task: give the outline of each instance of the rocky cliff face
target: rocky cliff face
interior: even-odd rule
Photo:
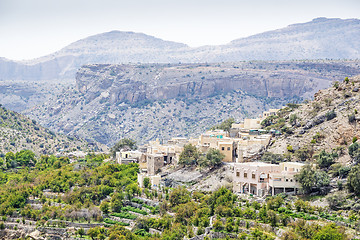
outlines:
[[[146,100],[151,101],[165,100],[177,98],[204,98],[241,89],[243,91],[258,97],[279,98],[283,99],[297,97],[301,98],[304,95],[311,95],[319,89],[329,86],[329,78],[299,69],[295,72],[285,68],[274,71],[263,71],[261,64],[241,63],[235,63],[233,64],[216,64],[218,65],[200,64],[162,65],[157,64],[151,65],[85,65],[78,72],[76,78],[77,89],[83,94],[87,101],[91,101],[100,95],[104,98],[108,98],[109,104],[118,104],[123,102],[133,104]],[[274,68],[279,63],[263,63],[268,68]]]
[[[54,130],[69,134],[73,134],[110,145],[124,137],[131,137],[142,143],[155,138],[166,139],[177,136],[196,136],[209,127],[229,117],[234,117],[239,120],[245,117],[255,117],[263,111],[272,108],[280,107],[288,102],[296,101],[311,97],[320,89],[328,87],[332,81],[342,79],[348,76],[360,74],[359,61],[309,61],[287,62],[259,62],[246,62],[214,64],[148,64],[124,65],[94,64],[83,66],[77,73],[76,87],[63,92],[47,103],[28,111],[27,114]]]
[[[225,45],[191,48],[184,44],[166,41],[140,33],[113,31],[92,36],[78,41],[52,54],[33,60],[18,62],[0,58],[0,81],[18,85],[20,88],[27,89],[29,84],[35,87],[35,83],[41,85],[40,90],[34,89],[33,93],[25,98],[17,91],[9,89],[2,97],[6,99],[3,103],[8,107],[19,111],[43,102],[51,95],[58,92],[51,92],[52,85],[48,91],[49,84],[58,85],[54,88],[59,88],[64,81],[74,84],[76,71],[83,65],[104,63],[108,64],[133,63],[172,63],[231,62],[255,60],[279,60],[302,59],[360,59],[360,19],[333,19],[319,18],[307,23],[295,24],[284,28],[255,35],[245,38],[235,40]],[[218,88],[214,85],[202,85],[203,87]],[[200,87],[199,82],[196,82],[195,87]],[[224,87],[223,79],[220,88]],[[251,76],[243,76],[251,80]],[[168,92],[174,91],[171,87]],[[209,80],[205,84],[210,84]],[[217,84],[213,80],[212,84]],[[231,84],[236,83],[231,80]]]

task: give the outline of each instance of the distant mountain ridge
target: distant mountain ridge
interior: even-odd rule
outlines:
[[[254,35],[246,38],[237,39],[225,45],[191,48],[185,44],[162,40],[158,38],[141,33],[113,31],[92,36],[75,42],[55,53],[39,58],[23,62],[17,62],[0,58],[0,80],[48,80],[59,81],[59,79],[70,79],[74,80],[77,69],[86,64],[99,63],[119,64],[124,63],[175,63],[226,62],[250,60],[283,60],[306,59],[360,59],[360,19],[318,18],[306,23],[292,24],[287,27]]]

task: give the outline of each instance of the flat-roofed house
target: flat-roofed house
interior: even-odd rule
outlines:
[[[279,172],[280,166],[275,164],[271,164],[262,162],[248,162],[244,163],[234,163],[234,174],[235,174],[233,182],[234,186],[234,191],[241,193],[247,193],[262,196],[269,192],[269,179],[270,173],[275,172]]]
[[[304,164],[295,162],[284,162],[279,164],[273,164],[261,162],[247,162],[243,163],[234,163],[234,178],[233,183],[234,191],[240,193],[247,193],[260,196],[263,196],[267,194],[276,195],[274,194],[283,193],[296,194],[300,192],[301,188],[300,184],[296,181],[295,176],[298,172],[299,173]]]
[[[295,175],[299,173],[304,165],[304,164],[296,162],[284,162],[279,164],[280,170],[279,172],[275,172],[270,174],[269,185],[272,196],[273,195],[283,192],[286,193],[297,194],[302,191],[301,190],[301,186],[299,182],[295,179]]]

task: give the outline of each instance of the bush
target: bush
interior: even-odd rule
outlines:
[[[336,158],[338,157],[337,153],[328,153],[324,150],[322,150],[316,157],[317,161],[317,165],[318,164],[320,168],[327,168],[331,166],[335,161],[335,157]]]
[[[328,176],[327,172],[313,169],[310,165],[306,165],[301,169],[300,173],[295,176],[301,185],[303,190],[305,191],[305,193],[309,194],[316,191],[322,191],[323,193],[327,191],[327,187],[329,186],[330,182],[329,176]]]
[[[300,160],[302,161],[306,161],[307,159],[311,158],[311,151],[308,146],[305,146],[301,148],[295,152],[295,156]]]
[[[328,121],[333,119],[337,116],[334,110],[330,111],[325,114],[326,118]]]
[[[353,166],[348,176],[347,183],[348,188],[350,192],[354,192],[357,196],[360,196],[360,166]]]
[[[229,132],[231,127],[234,122],[235,124],[235,120],[234,118],[230,118],[223,121],[223,122],[219,124],[212,127],[211,128],[210,130],[220,129],[225,131]]]
[[[121,226],[129,226],[130,224],[122,222],[112,220],[108,218],[105,218],[104,221],[105,223],[110,224],[119,224]]]
[[[334,210],[338,210],[345,202],[346,197],[345,196],[343,192],[336,192],[333,194],[329,194],[326,198],[329,204],[329,207]]]
[[[348,120],[350,124],[351,123],[355,121],[356,119],[356,118],[355,114],[351,114],[348,116]]]
[[[148,213],[144,210],[139,209],[134,207],[128,206],[124,207],[120,210],[125,211],[130,211],[138,213],[143,215],[147,215]]]
[[[295,125],[298,118],[296,114],[291,114],[289,118],[289,121],[291,125]]]
[[[355,163],[359,163],[360,161],[360,147],[358,143],[356,142],[352,144],[351,144],[348,149],[349,149],[349,155],[351,156]]]
[[[279,154],[275,154],[270,152],[265,152],[261,158],[261,161],[268,162],[272,163],[273,164],[279,163],[284,161],[284,160],[283,156]]]
[[[119,213],[113,213],[109,215],[114,216],[116,217],[128,219],[133,220],[137,218],[137,216],[128,212],[123,212]]]

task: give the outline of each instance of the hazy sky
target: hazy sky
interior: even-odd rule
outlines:
[[[92,35],[113,30],[141,32],[167,40],[185,43],[191,46],[225,44],[232,40],[269,30],[285,27],[290,24],[309,21],[317,17],[360,18],[360,0],[204,0],[84,0],[0,0],[0,57],[18,60],[39,57],[54,52],[79,39]]]

